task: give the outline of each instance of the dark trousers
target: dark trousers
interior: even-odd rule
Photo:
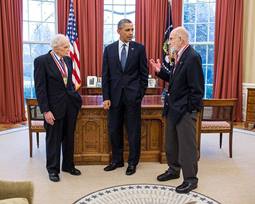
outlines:
[[[74,153],[74,134],[76,122],[78,111],[70,101],[67,104],[65,116],[61,119],[54,121],[54,125],[52,126],[48,124],[46,126],[46,167],[49,173],[60,173],[60,163],[61,145],[62,147],[62,152],[63,156],[62,165],[62,169],[68,170],[74,167],[73,157]]]
[[[124,147],[123,128],[124,123],[125,125],[128,136],[129,150],[128,163],[131,165],[137,165],[139,161],[140,156],[141,136],[141,101],[132,103],[126,101],[128,101],[124,93],[122,93],[119,105],[116,107],[111,107],[109,111],[108,118],[108,127],[111,144],[112,150],[112,162],[117,163],[121,163],[124,161],[123,156]]]
[[[195,136],[196,136],[196,113],[186,113],[181,119],[179,123],[175,125],[171,122],[168,115],[167,121],[165,141],[166,141],[166,151],[167,161],[170,169],[176,171],[180,171],[181,168],[182,170],[184,180],[188,180],[192,182],[197,182],[198,180],[196,176],[198,171],[197,162],[197,157],[196,140]]]

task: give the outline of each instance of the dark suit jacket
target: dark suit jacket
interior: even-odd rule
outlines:
[[[204,79],[202,67],[201,58],[199,54],[190,46],[184,51],[179,61],[175,66],[176,66],[174,73],[173,74],[173,69],[169,72],[162,68],[157,75],[164,80],[169,82],[169,90],[168,88],[169,94],[169,110],[170,118],[173,123],[177,124],[183,115],[187,112],[191,112],[195,110],[197,111],[202,108],[202,99],[204,95]]]
[[[36,94],[39,106],[42,113],[49,111],[51,111],[56,119],[63,118],[65,113],[67,104],[70,101],[78,110],[81,106],[82,102],[80,95],[75,91],[74,85],[72,82],[72,60],[68,57],[64,57],[64,60],[68,68],[68,78],[67,87],[65,87],[61,73],[58,68],[53,59],[50,52],[46,54],[38,57],[34,60],[34,74],[35,86]]]
[[[129,45],[128,55],[125,68],[123,73],[119,57],[118,44],[118,40],[105,48],[103,57],[102,78],[102,82],[103,100],[111,100],[111,105],[116,107],[119,103],[122,91],[123,90],[127,98],[130,102],[141,101],[145,93],[148,83],[148,71],[146,54],[144,46],[138,43],[132,41]]]

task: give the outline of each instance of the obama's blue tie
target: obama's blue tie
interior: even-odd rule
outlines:
[[[126,54],[126,44],[123,44],[122,46],[121,57],[121,61],[122,69],[124,72],[127,57]]]

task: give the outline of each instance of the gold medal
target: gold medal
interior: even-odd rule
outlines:
[[[67,77],[63,77],[63,80],[66,87],[67,84]]]

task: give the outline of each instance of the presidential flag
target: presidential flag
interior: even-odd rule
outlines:
[[[77,90],[79,89],[81,85],[80,70],[79,48],[78,37],[77,29],[76,25],[76,21],[74,13],[73,0],[70,0],[70,5],[68,21],[66,36],[68,37],[70,45],[70,56],[73,62],[73,69],[72,76],[72,80],[75,86],[76,91]]]
[[[173,63],[170,61],[169,56],[170,49],[169,46],[169,38],[170,34],[173,29],[171,13],[171,4],[169,0],[168,3],[168,10],[167,15],[166,30],[164,34],[164,38],[163,45],[162,50],[163,48],[162,65],[169,73],[173,67]],[[162,112],[162,116],[166,117],[168,113],[169,107],[169,97],[168,88],[166,88],[166,84],[164,80],[163,84],[164,90],[163,88],[162,96],[164,103],[163,111]]]
[[[169,52],[170,52],[169,48],[169,44],[168,44],[170,32],[173,30],[172,20],[171,13],[171,5],[169,0],[168,4],[167,21],[166,26],[166,30],[164,34],[163,49],[163,51],[162,64],[165,68],[170,69],[170,62],[171,64],[169,57]]]

